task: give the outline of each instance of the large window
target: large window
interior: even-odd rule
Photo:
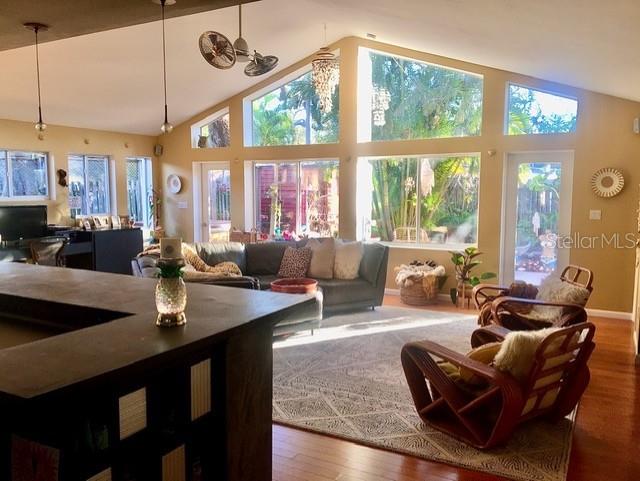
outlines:
[[[476,153],[462,155],[365,158],[359,160],[358,173],[358,195],[363,206],[363,233],[365,238],[383,241],[412,244],[438,244],[451,245],[472,244],[477,242],[477,228],[480,156]]]
[[[45,153],[36,152],[10,151],[0,150],[0,198],[12,198],[25,200],[34,199],[45,199],[49,197],[48,180],[48,159]]]
[[[339,128],[338,112],[339,108],[339,98],[338,88],[334,91],[332,109],[329,113],[324,113],[320,110],[318,97],[313,84],[311,70],[296,78],[259,97],[246,101],[250,107],[249,115],[250,123],[244,127],[250,129],[251,135],[245,137],[245,145],[264,146],[314,144],[334,143],[338,142]]]
[[[203,120],[191,126],[192,138],[192,148],[207,148],[230,147],[230,119],[228,109],[223,110],[215,113]]]
[[[153,198],[152,162],[150,158],[144,157],[126,158],[128,214],[137,224],[147,228],[153,228],[153,214],[152,210]]]
[[[282,237],[287,238],[293,234],[321,237],[338,235],[338,178],[339,162],[335,160],[311,160],[293,162],[255,163],[253,167],[255,206],[255,228],[264,235],[276,238]]]
[[[111,210],[110,185],[109,178],[109,157],[105,156],[81,155],[72,155],[68,157],[69,177],[69,204],[72,217],[79,215],[109,214]]]
[[[508,116],[506,128],[508,135],[565,133],[574,132],[576,128],[578,101],[573,98],[545,92],[514,84],[508,84]]]
[[[483,90],[483,76],[360,48],[359,52],[358,81],[358,141],[365,142],[471,136],[480,135],[481,129]]]

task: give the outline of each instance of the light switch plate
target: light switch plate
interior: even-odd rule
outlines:
[[[181,201],[177,202],[178,209],[186,209],[188,208],[188,204],[187,201]]]
[[[592,220],[601,220],[601,210],[590,210],[589,213],[589,219]]]

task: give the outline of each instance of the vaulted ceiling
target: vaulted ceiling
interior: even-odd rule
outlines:
[[[286,66],[312,53],[323,43],[323,23],[327,23],[329,42],[349,35],[364,36],[367,32],[375,33],[380,41],[529,75],[640,101],[640,28],[640,2],[633,0],[602,2],[598,0],[539,0],[535,2],[457,0],[263,0],[245,6],[243,32],[251,47],[280,57],[280,66]],[[117,131],[157,134],[162,120],[160,25],[157,21],[48,42],[41,47],[44,116],[47,123]],[[240,66],[226,72],[212,68],[201,58],[197,45],[198,36],[205,30],[218,30],[233,40],[237,35],[237,6],[168,19],[167,27],[168,85],[170,117],[175,125],[259,81],[243,76]],[[36,115],[34,52],[30,46],[0,51],[0,118],[33,121]],[[12,34],[15,45],[30,44],[30,31],[16,29]],[[122,1],[116,0],[109,4],[115,10]],[[150,0],[126,0],[151,5]],[[15,0],[4,0],[10,4],[25,3]],[[184,5],[195,0],[177,0]],[[22,20],[43,21],[35,17]]]

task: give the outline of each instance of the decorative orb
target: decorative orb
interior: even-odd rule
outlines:
[[[35,124],[35,129],[40,132],[44,132],[47,128],[47,125],[43,122],[39,122]]]
[[[161,127],[161,131],[166,134],[171,133],[173,129],[173,125],[169,122],[164,122]]]

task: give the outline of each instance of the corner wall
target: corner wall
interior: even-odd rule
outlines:
[[[163,223],[169,235],[178,235],[189,241],[193,239],[193,205],[192,162],[223,160],[231,163],[232,226],[244,226],[244,160],[278,160],[312,158],[340,158],[340,237],[354,238],[356,230],[356,162],[358,157],[369,156],[481,152],[481,160],[478,246],[484,253],[483,270],[498,271],[500,257],[503,162],[508,152],[555,150],[571,150],[575,151],[572,208],[572,232],[584,235],[636,233],[636,213],[640,172],[640,137],[632,132],[632,122],[640,113],[640,103],[528,77],[513,73],[353,37],[334,43],[331,48],[339,48],[341,57],[340,101],[340,140],[339,144],[277,147],[243,147],[242,104],[243,98],[309,63],[311,57],[302,60],[176,127],[171,134],[158,139],[164,146],[164,154],[161,158],[161,183],[172,173],[182,176],[184,188],[179,195],[163,194]],[[475,137],[385,142],[357,143],[356,114],[357,50],[361,46],[484,75],[482,136]],[[571,134],[549,135],[505,136],[503,132],[507,81],[566,94],[579,98],[577,131]],[[631,310],[635,249],[616,249],[612,245],[594,249],[572,249],[571,262],[588,267],[595,272],[594,292],[589,304],[591,308],[627,312]],[[191,149],[190,125],[225,107],[229,107],[231,127],[231,144],[229,148]],[[596,170],[606,166],[624,170],[626,186],[621,194],[611,199],[598,198],[590,190],[590,177]],[[395,289],[393,266],[416,259],[431,258],[444,264],[451,274],[449,255],[445,250],[391,247],[387,286]],[[602,221],[589,221],[589,209],[601,209]],[[179,202],[186,202],[187,209],[179,209]]]

